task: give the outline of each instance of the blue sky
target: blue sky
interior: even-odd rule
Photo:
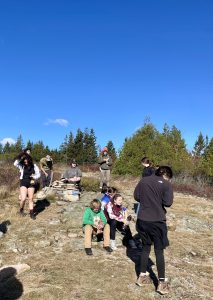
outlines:
[[[212,138],[213,84],[213,0],[128,0],[98,1],[78,0],[47,0],[43,1],[37,0],[1,0],[0,8],[0,142],[7,138],[16,139],[18,135],[22,134],[24,141],[30,140],[35,142],[41,140],[51,148],[57,148],[63,142],[65,135],[71,131],[75,134],[77,129],[94,128],[98,144],[102,147],[111,139],[117,149],[121,147],[125,138],[130,136],[144,124],[145,117],[149,117],[158,130],[162,131],[164,123],[175,126],[180,130],[189,150],[193,146],[199,132]]]

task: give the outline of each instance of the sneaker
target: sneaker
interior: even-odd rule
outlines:
[[[167,279],[163,280],[165,281],[159,281],[157,289],[157,292],[162,295],[168,294],[170,290],[169,291],[169,287]]]
[[[138,286],[142,286],[147,284],[151,284],[152,282],[151,278],[150,277],[148,272],[146,272],[146,275],[139,275],[138,279],[137,279],[136,283]]]
[[[116,244],[115,240],[110,240],[110,246],[112,250],[117,250]]]
[[[104,249],[109,253],[113,252],[113,249],[111,247],[107,246],[105,246]]]
[[[85,250],[86,254],[90,256],[93,255],[92,250],[91,248],[85,248]]]

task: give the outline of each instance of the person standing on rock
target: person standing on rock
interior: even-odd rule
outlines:
[[[136,284],[140,286],[151,283],[151,279],[147,271],[148,261],[151,249],[151,245],[154,244],[154,249],[158,274],[158,285],[157,292],[163,295],[169,293],[169,289],[168,282],[165,276],[165,269],[164,250],[169,244],[167,234],[166,215],[166,211],[165,207],[170,207],[173,202],[173,189],[170,181],[173,175],[171,167],[165,166],[161,166],[155,171],[155,175],[145,177],[141,179],[135,188],[134,193],[134,197],[140,204],[136,225],[136,229],[140,236],[143,245],[141,255],[141,272],[137,280]]]
[[[41,174],[42,184],[42,188],[50,186],[52,180],[53,174],[53,159],[49,156],[51,155],[46,155],[45,157],[41,158],[40,163]]]
[[[14,163],[14,167],[15,166],[19,169],[20,173],[20,197],[21,195],[20,204],[20,208],[19,213],[22,217],[23,216],[25,215],[24,210],[26,199],[28,196],[30,217],[33,219],[35,219],[34,211],[33,210],[34,206],[33,199],[34,194],[37,187],[37,181],[40,177],[40,171],[37,165],[33,163],[32,157],[31,156],[23,152],[19,154]]]
[[[105,184],[108,186],[109,186],[110,178],[110,169],[112,165],[112,160],[109,154],[108,153],[108,148],[106,147],[104,147],[102,151],[98,162],[100,167],[100,189],[102,189],[104,183]]]

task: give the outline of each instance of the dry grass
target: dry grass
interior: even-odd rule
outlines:
[[[166,251],[166,259],[167,275],[170,279],[171,293],[166,297],[156,294],[154,285],[141,288],[135,285],[136,275],[134,262],[126,254],[126,248],[122,245],[117,251],[110,255],[103,252],[102,245],[93,245],[94,257],[87,257],[84,252],[83,237],[81,227],[81,218],[85,206],[95,194],[85,192],[80,202],[71,204],[72,212],[66,215],[62,214],[64,206],[58,206],[54,201],[40,213],[35,221],[30,220],[29,217],[19,218],[16,213],[18,206],[18,190],[16,195],[12,195],[1,202],[0,213],[0,220],[10,220],[11,224],[8,231],[1,240],[0,249],[0,260],[5,265],[20,263],[27,263],[31,266],[31,270],[16,277],[23,285],[24,290],[21,300],[55,300],[59,299],[68,300],[92,300],[101,299],[118,300],[129,299],[134,300],[143,299],[150,300],[163,298],[174,300],[184,299],[191,300],[209,300],[213,298],[213,292],[211,283],[213,279],[212,259],[213,255],[212,225],[213,209],[213,203],[205,198],[201,198],[182,194],[175,193],[174,205],[168,211],[168,217],[176,226],[176,231],[169,231],[170,246]],[[133,204],[132,192],[138,180],[126,176],[112,178],[112,184],[119,188],[131,208]],[[50,223],[59,219],[61,223]],[[135,234],[134,224],[132,224],[132,229]],[[151,258],[155,261],[152,251]],[[153,270],[156,274],[156,269],[154,265]],[[137,252],[135,258],[139,258]]]

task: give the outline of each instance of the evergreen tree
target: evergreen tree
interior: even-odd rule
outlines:
[[[17,154],[21,152],[23,150],[24,146],[22,135],[20,134],[18,137],[14,146],[14,149]]]
[[[78,128],[74,141],[74,157],[72,158],[76,159],[76,160],[78,164],[82,164],[84,160],[84,146],[83,144],[84,140],[84,136],[83,132],[79,129]]]
[[[193,155],[196,157],[201,157],[203,154],[206,147],[206,141],[205,141],[203,136],[201,132],[200,132],[196,141],[195,140],[195,144],[193,150]]]
[[[40,159],[46,155],[45,151],[45,147],[43,143],[43,141],[37,141],[39,142],[35,143],[33,148],[32,155],[33,159],[38,162],[39,160],[40,162]]]
[[[92,164],[96,162],[97,160],[97,155],[96,140],[95,133],[93,129],[89,130],[87,127],[84,132],[83,145],[83,155],[84,153],[83,161],[88,164]]]
[[[110,141],[112,140],[108,141],[107,146],[109,153],[112,159],[113,163],[116,161],[117,157],[116,151],[112,141]]]
[[[67,159],[69,163],[72,159],[73,159],[75,154],[74,151],[74,138],[72,132],[70,132],[67,144]]]
[[[204,152],[203,156],[202,163],[204,170],[205,174],[213,179],[213,139],[212,137],[209,143]]]
[[[59,150],[60,161],[63,162],[65,162],[67,165],[68,159],[67,155],[68,143],[68,136],[66,135],[63,143],[60,145]]]

